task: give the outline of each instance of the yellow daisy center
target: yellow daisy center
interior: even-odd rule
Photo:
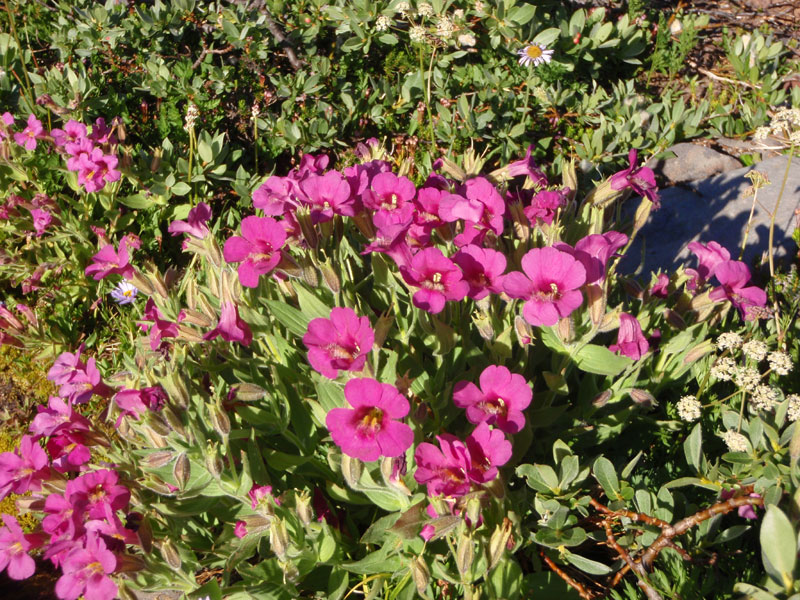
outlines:
[[[525,51],[528,58],[535,59],[541,57],[543,53],[541,48],[536,45],[529,45]]]

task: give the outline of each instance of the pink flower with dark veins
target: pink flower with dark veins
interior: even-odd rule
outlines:
[[[411,202],[416,194],[416,189],[413,183],[405,177],[396,175],[390,172],[376,174],[372,179],[369,190],[365,191],[362,197],[363,203],[366,207],[376,211],[392,212],[403,208],[406,204]]]
[[[41,534],[25,534],[18,522],[13,516],[6,514],[1,514],[4,527],[0,528],[0,572],[6,570],[8,577],[13,580],[23,580],[32,576],[36,569],[35,560],[29,555],[29,551],[40,546],[43,540]]]
[[[628,188],[632,189],[634,193],[642,197],[646,197],[653,205],[654,211],[661,207],[654,173],[651,168],[643,167],[636,167],[638,154],[636,149],[629,150],[629,168],[614,174],[610,177],[610,184],[612,189],[618,191]]]
[[[604,280],[608,262],[615,254],[622,247],[628,242],[628,235],[614,231],[610,231],[603,234],[591,234],[578,241],[575,245],[574,255],[584,266],[586,270],[586,283],[593,283]],[[588,260],[581,253],[589,256]]]
[[[536,326],[552,326],[581,306],[583,297],[579,289],[586,281],[586,270],[579,260],[568,253],[551,247],[533,248],[526,253],[521,262],[524,273],[512,272],[504,277],[504,290],[511,297],[526,300],[523,310],[523,317],[530,324]]]
[[[345,398],[352,408],[335,408],[329,411],[326,420],[326,426],[329,430],[334,441],[346,455],[368,462],[376,460],[382,456],[393,457],[401,456],[412,445],[414,436],[410,427],[398,421],[408,414],[410,407],[408,400],[392,385],[382,383],[370,378],[361,378],[348,381],[344,389]]]
[[[30,114],[28,118],[26,127],[22,132],[14,133],[14,139],[18,145],[22,146],[27,150],[32,151],[36,149],[37,145],[37,140],[46,137],[43,126],[41,121],[36,118],[33,114]]]
[[[531,387],[521,374],[512,374],[505,366],[489,366],[480,374],[480,388],[471,382],[461,381],[456,384],[453,393],[454,405],[466,409],[467,419],[474,424],[485,422],[507,433],[518,433],[525,424],[524,410],[530,405],[533,394]]]
[[[197,206],[193,207],[189,212],[186,220],[174,220],[168,227],[168,232],[174,236],[184,233],[198,239],[203,239],[210,233],[206,223],[212,216],[211,208],[204,202],[200,202]]]
[[[331,379],[336,379],[340,370],[359,371],[363,368],[374,343],[374,332],[367,317],[358,317],[350,307],[336,307],[331,310],[330,318],[315,318],[309,323],[307,331],[302,340],[308,349],[308,359],[313,368],[323,375]]]
[[[246,287],[254,288],[258,286],[260,276],[270,272],[281,262],[281,250],[286,240],[286,231],[276,220],[269,217],[248,216],[243,219],[241,225],[242,236],[233,236],[226,240],[223,251],[224,258],[228,262],[237,262],[241,263],[238,269],[239,278],[242,285]]]
[[[128,250],[128,237],[122,239],[119,246],[119,252],[115,251],[112,244],[107,244],[96,254],[92,257],[93,263],[86,267],[85,274],[88,276],[92,275],[95,280],[100,280],[111,274],[117,274],[122,276],[126,279],[131,279],[135,273],[132,265],[130,265],[130,258]]]
[[[503,290],[503,277],[507,264],[505,255],[498,251],[470,244],[462,247],[453,257],[453,262],[461,268],[464,280],[469,284],[468,296],[476,301],[486,297],[490,293],[500,294]]]
[[[354,201],[351,195],[350,185],[342,174],[332,169],[323,175],[310,175],[300,182],[300,187],[311,210],[312,223],[318,223],[328,221],[335,215],[354,216],[356,213]]]
[[[524,208],[523,212],[532,225],[544,223],[548,225],[552,224],[558,209],[565,207],[567,203],[567,195],[570,189],[566,188],[558,191],[542,190],[535,194],[532,199],[530,205]]]
[[[507,166],[507,172],[509,176],[513,177],[525,175],[533,181],[535,185],[542,188],[547,187],[548,183],[547,179],[544,173],[536,164],[532,158],[532,154],[534,146],[529,144],[524,158],[518,160],[511,163]]]
[[[75,144],[87,137],[87,128],[83,123],[70,119],[64,126],[63,130],[58,128],[51,129],[50,134],[56,147],[66,147],[65,150],[71,154],[76,154],[75,150],[80,151],[80,148],[70,147],[69,144]]]
[[[106,545],[97,534],[89,533],[86,537],[84,546],[74,548],[63,558],[61,566],[63,574],[56,584],[55,591],[60,600],[77,600],[82,594],[85,600],[106,600],[117,597],[118,587],[109,576],[116,570],[117,564],[116,556],[107,549]]]
[[[714,240],[705,244],[696,241],[689,243],[687,247],[697,256],[699,263],[697,269],[686,269],[685,272],[693,278],[687,284],[688,289],[693,290],[703,285],[713,276],[716,266],[721,263],[730,260],[730,255],[729,251]]]
[[[446,301],[458,301],[463,299],[469,291],[469,285],[463,278],[462,272],[454,262],[444,256],[440,249],[431,247],[421,250],[412,258],[410,264],[404,267],[400,266],[400,272],[407,283],[420,289],[414,294],[412,301],[414,305],[433,314],[437,314],[443,310]]]
[[[744,262],[728,260],[717,264],[714,269],[713,274],[722,285],[714,289],[709,293],[709,299],[716,301],[727,299],[739,310],[742,317],[747,321],[753,320],[757,317],[753,308],[763,308],[767,302],[767,296],[764,290],[756,286],[744,286],[750,281],[750,270]]]
[[[223,302],[221,308],[221,313],[218,325],[203,336],[203,340],[213,340],[220,336],[226,341],[231,342],[239,342],[245,346],[249,346],[253,338],[252,333],[248,325],[239,315],[238,308],[236,304],[232,302]]]
[[[31,210],[31,214],[34,228],[37,237],[43,235],[48,226],[52,223],[53,219],[52,214],[46,210],[36,208]]]
[[[117,472],[107,469],[87,472],[74,479],[68,481],[66,487],[65,498],[75,506],[80,505],[85,506],[88,516],[99,519],[106,518],[109,513],[114,513],[127,507],[130,499],[130,492],[127,487],[118,483],[118,477]]]
[[[5,452],[0,455],[0,501],[10,493],[23,494],[30,490],[35,491],[41,489],[41,483],[49,474],[48,464],[49,460],[45,452],[32,436],[25,435],[21,439],[19,445],[14,452]]]
[[[151,350],[158,351],[164,344],[163,339],[177,337],[178,333],[178,323],[166,320],[156,306],[152,298],[149,298],[145,306],[145,310],[143,316],[145,320],[152,321],[152,324],[143,322],[138,323],[139,327],[145,332],[149,332],[149,337]],[[182,310],[178,317],[179,323],[184,315]]]
[[[616,352],[635,360],[641,359],[647,352],[649,348],[649,344],[643,333],[641,326],[637,318],[625,313],[621,313],[619,326],[617,343],[610,346],[609,350]]]

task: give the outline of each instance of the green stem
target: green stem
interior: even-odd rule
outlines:
[[[792,143],[781,187],[777,201],[771,217],[769,232],[769,251],[768,255],[769,259],[770,275],[771,283],[774,293],[774,278],[775,274],[774,269],[774,227],[776,218],[785,189],[789,174],[795,147]],[[774,314],[778,338],[778,347],[782,345],[784,335],[780,325],[779,313],[777,299],[773,299]]]

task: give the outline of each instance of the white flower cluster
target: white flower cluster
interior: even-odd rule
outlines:
[[[401,16],[406,17],[410,14],[411,10],[410,4],[406,1],[401,1],[403,2],[398,3],[395,8],[396,12],[400,14]]]
[[[751,394],[750,401],[751,404],[755,409],[768,411],[774,408],[778,401],[778,391],[768,385],[760,384],[755,387]]]
[[[683,420],[689,422],[695,421],[701,417],[701,412],[702,404],[692,395],[687,395],[682,397],[681,397],[676,406],[679,417]]]
[[[447,40],[451,38],[455,32],[456,28],[453,22],[449,18],[445,17],[441,17],[437,22],[437,26],[436,35],[442,39]]]
[[[748,439],[743,435],[734,431],[726,431],[722,436],[723,441],[731,452],[748,452]]]
[[[771,370],[779,375],[787,375],[793,368],[793,364],[790,356],[784,352],[778,351],[770,352],[767,357]]]
[[[767,344],[760,340],[750,340],[742,345],[742,353],[749,358],[757,362],[761,361],[766,357],[768,350]]]
[[[193,103],[189,103],[186,114],[185,121],[184,129],[187,131],[193,130],[197,119],[200,113],[198,107]]]
[[[412,42],[420,43],[424,41],[426,37],[426,30],[423,26],[415,25],[410,28],[409,33],[409,37]]]
[[[417,7],[417,14],[422,17],[426,17],[431,16],[435,13],[432,5],[427,2],[421,2]]]
[[[391,24],[391,20],[386,15],[379,15],[376,20],[374,27],[375,31],[380,32],[387,30]]]
[[[717,338],[716,345],[719,350],[733,349],[741,346],[743,342],[742,337],[738,333],[732,332],[727,332],[722,334]]]
[[[467,33],[458,36],[457,40],[459,45],[463,47],[473,47],[476,43],[476,39],[474,35]]]
[[[749,392],[753,391],[760,381],[760,375],[758,371],[750,367],[737,367],[734,377],[735,383],[742,389]]]
[[[729,357],[721,357],[713,364],[710,371],[712,376],[716,379],[722,381],[728,381],[732,380],[737,371],[738,368],[735,361]]]
[[[790,421],[794,422],[800,419],[800,398],[797,394],[793,394],[787,397],[788,403],[787,417]]]
[[[753,136],[754,140],[762,141],[771,135],[783,140],[788,141],[789,144],[800,145],[800,108],[790,108],[782,107],[773,116],[769,126],[758,127],[755,131]]]

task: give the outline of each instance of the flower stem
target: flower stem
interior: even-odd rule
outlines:
[[[769,251],[768,255],[769,259],[770,276],[771,284],[773,288],[773,305],[778,341],[778,346],[782,346],[784,333],[781,329],[777,299],[774,298],[774,279],[775,275],[774,268],[774,226],[777,215],[785,189],[789,174],[795,147],[792,143],[789,154],[785,171],[778,198],[771,216],[769,232]]]

